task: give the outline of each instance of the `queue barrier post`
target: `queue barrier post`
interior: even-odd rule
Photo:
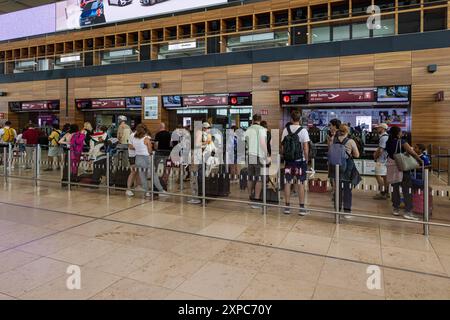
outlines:
[[[341,186],[340,185],[340,171],[339,173],[340,167],[341,166],[337,165],[335,167],[335,208],[336,214],[335,218],[336,224],[340,224],[340,190]]]
[[[278,203],[281,204],[281,159],[280,154],[277,154],[277,161],[276,166],[277,164],[277,178],[278,184],[277,182],[278,193]]]
[[[262,179],[263,181],[262,180],[263,202],[263,214],[266,215],[267,213],[267,168],[266,164],[264,164],[262,173],[263,173]]]
[[[111,188],[110,179],[110,155],[108,151],[106,154],[106,182],[107,186],[106,188],[107,192],[107,196],[111,195],[110,194],[110,186]]]
[[[437,163],[438,161],[438,177],[440,177],[441,169],[441,163],[440,158],[441,152],[441,148],[442,147],[438,146]]]
[[[150,166],[151,176],[151,199],[153,202],[154,198],[154,190],[155,186],[154,179],[155,178],[154,173],[156,169],[155,166],[155,154],[154,150],[151,154],[151,160]],[[146,175],[147,176],[148,176],[147,172]]]
[[[202,204],[204,208],[206,205],[206,164],[205,157],[206,156],[202,155],[202,169],[201,173],[202,179]]]
[[[38,185],[39,167],[39,154],[38,154],[40,149],[40,145],[38,143],[35,147],[34,162],[34,184],[36,188]]]
[[[423,217],[425,224],[423,225],[424,233],[425,236],[429,236],[429,223],[428,225],[429,219],[429,215],[430,211],[429,204],[429,169],[425,169],[424,172],[424,188],[423,192],[424,198],[424,213]]]
[[[13,150],[12,145],[10,142],[8,145],[8,172],[9,174],[12,170],[13,164],[12,165],[13,157]]]
[[[7,182],[8,182],[7,173],[8,175],[8,163],[7,165],[8,160],[7,149],[5,145],[3,148],[3,161],[4,177],[4,181]]]
[[[450,186],[450,149],[448,149],[447,165],[447,185]]]
[[[68,145],[68,148],[67,161],[66,161],[68,169],[67,167],[68,176],[67,174],[68,188],[69,192],[71,189],[71,174],[72,176],[71,169],[71,154],[70,145]]]

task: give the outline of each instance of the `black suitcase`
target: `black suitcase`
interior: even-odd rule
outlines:
[[[279,191],[273,181],[269,179],[268,183],[266,187],[266,199],[267,203],[274,204],[278,204],[280,203],[279,198]],[[263,190],[261,190],[260,199],[256,200],[254,197],[254,189],[250,198],[251,201],[257,201],[262,202],[263,200]]]
[[[248,169],[246,168],[242,168],[244,169],[241,169],[239,177],[240,190],[246,190],[248,185]]]
[[[128,178],[131,172],[132,171],[128,168],[118,167],[111,173],[110,182],[110,186],[114,186],[118,188],[127,188],[127,184]]]
[[[205,177],[205,195],[208,197],[228,197],[230,193],[230,175],[226,171],[224,165],[220,165],[219,173],[213,174],[209,177]],[[200,196],[203,192],[202,185],[202,174],[200,169],[198,179],[199,190]]]

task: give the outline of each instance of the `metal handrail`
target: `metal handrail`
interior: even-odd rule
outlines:
[[[424,221],[415,221],[392,217],[388,217],[362,213],[351,213],[352,217],[364,218],[373,220],[392,221],[411,224],[422,225],[424,229],[424,235],[429,237],[429,226],[443,227],[450,228],[450,224],[434,222],[429,221],[429,209],[428,196],[424,197]],[[209,200],[250,205],[257,203],[252,201],[226,198],[219,198],[206,196],[205,184],[204,163],[202,166],[203,171],[202,178],[202,189],[197,196],[189,194],[170,192],[161,192],[153,190],[154,159],[152,154],[151,168],[152,178],[151,190],[152,198],[155,193],[157,195],[162,194],[185,198],[195,198],[201,200],[203,206],[206,206],[206,201]],[[3,176],[6,183],[11,179],[31,180],[37,186],[38,182],[55,183],[62,183],[59,181],[39,178],[38,163],[34,166],[36,170],[31,177],[12,176],[9,172],[11,165],[11,158],[4,152],[3,158],[4,162],[4,169],[0,176]],[[69,174],[67,180],[62,182],[68,185],[69,191],[71,186],[92,187],[100,189],[106,189],[108,196],[111,190],[118,190],[122,191],[128,189],[110,186],[109,180],[110,172],[110,162],[108,159],[106,169],[107,181],[107,185],[97,185],[85,184],[77,182],[72,182]],[[305,207],[306,210],[316,213],[324,213],[334,216],[338,225],[341,216],[349,215],[350,213],[340,212],[339,207],[339,196],[340,188],[336,188],[335,205],[335,210],[330,210],[311,207]],[[263,213],[267,215],[267,208],[290,209],[298,209],[297,207],[268,203],[265,195],[262,203],[258,203],[263,206]],[[425,190],[428,190],[429,182],[429,171],[427,168],[425,171]],[[35,157],[39,163],[40,155],[40,148],[36,147],[36,152]],[[336,170],[336,183],[339,183],[339,168],[337,165]],[[67,160],[68,172],[70,174],[71,164]],[[314,174],[314,170],[308,172]],[[7,149],[11,150],[11,146]],[[424,193],[428,195],[428,191]],[[266,188],[263,185],[263,190]]]

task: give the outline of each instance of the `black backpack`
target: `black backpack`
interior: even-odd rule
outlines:
[[[301,131],[303,128],[301,127],[296,131],[293,134],[292,132],[289,125],[287,128],[288,134],[282,141],[283,151],[284,160],[287,161],[293,161],[302,160],[303,158],[303,149],[298,135]]]

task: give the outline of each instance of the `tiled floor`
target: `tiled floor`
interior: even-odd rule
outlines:
[[[140,197],[126,198],[122,192],[112,192],[108,198],[105,191],[83,188],[74,188],[69,192],[56,184],[41,182],[37,188],[29,181],[12,179],[0,185],[0,299],[405,299],[450,299],[450,229],[433,227],[429,238],[423,237],[421,225],[353,218],[336,225],[333,217],[319,212],[303,218],[296,215],[284,216],[278,209],[270,208],[266,216],[244,204],[210,201],[206,207],[185,204],[185,198],[171,197],[150,201]],[[358,212],[389,217],[389,202],[373,202],[371,193],[360,193],[355,198],[355,207]],[[67,269],[71,264],[81,267],[81,290],[68,290],[66,284],[68,278]],[[369,265],[378,265],[381,273],[381,289],[370,290],[367,285]],[[332,209],[327,195],[310,194],[307,200],[311,207]],[[444,216],[449,205],[444,203],[435,207]]]

